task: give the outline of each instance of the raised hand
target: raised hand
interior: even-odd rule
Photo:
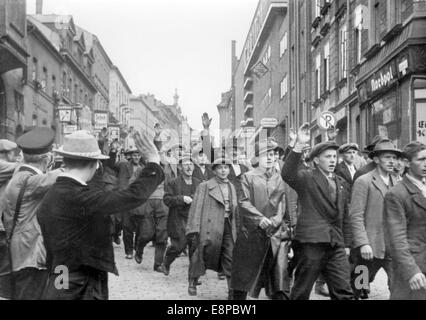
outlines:
[[[158,138],[161,134],[162,130],[160,125],[158,122],[154,127],[155,137]]]
[[[309,143],[310,141],[310,127],[309,123],[306,122],[300,127],[297,134],[297,138],[296,140],[298,144],[302,144],[304,145]]]
[[[136,147],[139,151],[140,152],[142,157],[147,161],[145,162],[151,162],[159,164],[160,162],[160,157],[157,149],[152,140],[144,133],[140,134],[139,132],[135,132],[131,134],[134,140]]]
[[[202,120],[203,128],[206,130],[208,130],[211,124],[212,120],[212,118],[209,118],[208,113],[203,113]]]
[[[334,141],[336,138],[340,130],[335,128],[334,126],[331,126],[327,131],[328,140],[330,141]]]
[[[297,134],[292,127],[289,132],[289,141],[288,143],[291,148],[293,148],[295,146],[297,139]]]

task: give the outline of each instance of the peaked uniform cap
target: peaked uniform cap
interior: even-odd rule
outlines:
[[[55,133],[52,129],[44,127],[35,127],[24,134],[17,139],[17,145],[22,149],[23,153],[27,154],[32,155],[44,154],[50,152],[55,139]]]

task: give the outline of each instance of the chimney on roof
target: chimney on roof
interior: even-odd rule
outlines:
[[[42,13],[43,11],[43,0],[36,0],[36,14],[40,15],[44,14]]]

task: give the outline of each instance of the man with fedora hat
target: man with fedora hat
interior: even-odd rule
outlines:
[[[375,169],[377,165],[373,162],[375,161],[371,161],[364,166],[360,168],[357,171],[354,176],[353,181],[357,180],[359,177]],[[379,135],[376,135],[372,140],[370,144],[364,148],[363,153],[368,154],[373,151],[376,144],[384,140],[389,141],[390,141],[387,137]]]
[[[78,131],[65,137],[64,146],[55,152],[64,157],[64,162],[66,170],[58,179],[46,195],[38,212],[38,216],[47,252],[47,264],[49,277],[43,299],[108,299],[108,272],[118,275],[111,241],[110,222],[110,215],[133,209],[146,201],[150,195],[165,178],[159,164],[159,155],[153,142],[145,135],[133,134],[136,145],[141,154],[146,157],[147,164],[135,181],[126,188],[116,191],[105,191],[86,185],[93,177],[99,165],[99,161],[109,157],[102,154],[97,143],[95,137],[85,131]],[[60,278],[65,271],[69,277]]]
[[[3,223],[3,213],[6,209],[7,205],[5,197],[5,189],[18,165],[15,154],[17,147],[16,143],[5,139],[0,139],[0,297],[7,298],[11,298],[10,287],[10,266],[8,254],[7,238]]]
[[[398,158],[402,157],[402,152],[393,145],[392,141],[383,140],[375,145],[374,149],[369,155],[376,165],[375,169],[357,179],[353,185],[352,198],[349,213],[351,223],[352,235],[352,244],[351,259],[354,265],[354,270],[351,276],[353,290],[356,298],[359,298],[363,294],[363,298],[367,297],[362,289],[368,290],[368,288],[356,288],[356,278],[360,275],[356,273],[357,266],[364,266],[368,267],[369,282],[373,281],[377,272],[382,268],[387,272],[389,286],[392,285],[392,271],[389,247],[385,237],[383,218],[384,199],[387,192],[391,188],[397,183],[396,176],[393,175],[394,171],[394,166]]]
[[[15,173],[6,188],[6,197],[7,209],[4,215],[4,221],[6,232],[8,237],[11,263],[13,299],[22,300],[40,299],[47,278],[46,265],[46,253],[43,239],[36,214],[43,198],[63,170],[60,169],[48,172],[53,163],[51,148],[55,138],[55,132],[49,128],[35,127],[17,139],[17,145],[23,150],[24,162]]]
[[[390,189],[385,196],[384,215],[384,220],[386,232],[389,240],[394,274],[394,283],[392,284],[390,298],[392,300],[426,300],[426,240],[425,236],[426,232],[426,144],[415,141],[410,143],[403,148],[404,157],[408,160],[408,172],[397,185]]]
[[[118,189],[126,189],[130,183],[130,179],[137,170],[141,168],[140,161],[140,154],[138,148],[132,147],[125,151],[125,155],[130,159],[128,160],[121,161],[117,164],[118,174]],[[121,224],[123,231],[123,239],[126,259],[133,259],[133,252],[136,246],[137,240],[137,225],[135,219],[129,211],[126,211],[121,214],[118,221],[115,221],[119,223],[121,219]]]
[[[165,275],[169,275],[170,266],[177,257],[184,251],[187,246],[187,241],[185,233],[189,210],[196,190],[201,181],[193,176],[194,168],[194,164],[191,158],[190,154],[184,154],[179,161],[181,168],[181,175],[178,177],[172,180],[165,186],[164,201],[165,205],[169,207],[169,212],[167,222],[167,233],[171,240],[171,244],[166,250],[162,267],[162,270]]]
[[[343,161],[336,165],[335,174],[341,177],[347,181],[349,185],[353,185],[353,179],[357,170],[355,166],[355,158],[358,151],[359,153],[359,146],[355,143],[346,143],[338,148],[339,155],[343,157]]]
[[[345,180],[334,174],[337,161],[337,151],[339,146],[333,142],[324,142],[314,146],[309,157],[316,169],[301,169],[299,165],[303,147],[310,141],[309,124],[305,123],[298,131],[296,144],[286,160],[282,172],[282,178],[298,193],[300,208],[300,213],[298,218],[293,246],[297,262],[295,274],[295,279],[291,294],[291,299],[309,299],[312,288],[319,275],[323,275],[327,283],[331,299],[352,299],[353,295],[350,285],[350,270],[345,247],[349,244],[348,233],[343,231],[346,224],[347,205],[349,197],[348,185]]]

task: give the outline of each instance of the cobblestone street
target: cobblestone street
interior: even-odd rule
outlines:
[[[138,265],[134,260],[125,260],[123,245],[115,246],[115,251],[116,261],[120,276],[109,275],[110,300],[115,300],[223,300],[227,299],[227,291],[226,280],[219,280],[215,272],[210,271],[201,279],[202,285],[197,287],[198,293],[196,297],[189,296],[187,292],[187,279],[188,257],[184,256],[179,257],[172,265],[169,277],[153,271],[153,264],[154,248],[149,245],[146,247],[142,264]],[[381,270],[376,277],[376,279],[371,286],[371,292],[370,297],[374,300],[381,300],[388,299],[389,295],[386,284],[387,278],[383,270]],[[311,300],[327,300],[327,298],[313,294],[311,296]],[[262,290],[260,299],[267,299]]]

